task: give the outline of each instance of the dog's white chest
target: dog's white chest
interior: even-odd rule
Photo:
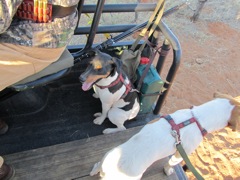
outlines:
[[[94,90],[98,96],[100,98],[101,102],[108,103],[114,104],[113,103],[118,101],[119,100],[120,100],[126,89],[124,86],[123,86],[115,92],[114,93],[110,92],[108,88],[106,88],[102,89],[96,86],[94,86]]]

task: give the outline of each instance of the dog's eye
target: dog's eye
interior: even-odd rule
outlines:
[[[98,69],[102,69],[102,66],[96,66],[93,68]]]

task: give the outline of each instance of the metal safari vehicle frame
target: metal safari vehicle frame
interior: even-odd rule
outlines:
[[[0,113],[9,125],[9,132],[0,138],[0,155],[5,156],[5,159],[19,168],[23,168],[20,164],[25,161],[24,157],[29,160],[28,156],[41,151],[33,149],[49,147],[49,151],[53,151],[50,146],[54,146],[60,143],[69,143],[89,137],[98,136],[102,134],[101,126],[96,126],[92,123],[94,110],[101,105],[98,103],[88,104],[89,100],[84,101],[80,99],[85,97],[91,99],[91,96],[86,93],[81,91],[81,86],[78,77],[80,74],[78,70],[83,71],[86,66],[88,56],[87,51],[93,47],[105,51],[114,47],[131,46],[134,41],[123,41],[128,37],[132,35],[146,26],[147,22],[140,24],[124,24],[103,26],[99,25],[100,20],[102,13],[142,12],[153,11],[156,4],[152,3],[143,4],[139,3],[131,4],[105,4],[105,0],[98,0],[96,4],[85,4],[84,0],[80,0],[78,7],[80,20],[83,15],[87,13],[94,13],[93,19],[90,27],[76,27],[74,36],[83,35],[87,35],[87,44],[69,45],[68,50],[74,58],[74,66],[40,78],[36,80],[22,84],[13,85],[0,92]],[[154,117],[159,115],[164,102],[170,90],[180,64],[181,56],[181,47],[177,38],[167,25],[162,20],[155,32],[161,34],[164,38],[162,45],[161,52],[156,65],[157,72],[161,74],[166,58],[166,52],[172,49],[173,55],[172,63],[167,73],[163,87],[164,91],[160,90],[161,93],[156,98],[156,105],[151,113],[141,115],[136,117],[136,121],[126,128],[135,127],[145,124],[150,117]],[[120,33],[99,44],[94,44],[94,40],[97,34],[102,34],[105,33]],[[164,12],[163,17],[181,8],[177,6]],[[150,37],[150,42],[159,43],[159,39]],[[59,101],[64,101],[65,105],[62,109],[58,103],[63,103]],[[32,168],[37,172],[34,164],[30,167],[26,164],[26,168]],[[21,169],[29,176],[30,170]],[[84,111],[82,115],[78,115],[78,109]],[[71,95],[75,92],[77,93],[77,98]],[[26,102],[23,105],[18,103],[22,101]],[[54,158],[57,154],[53,154],[50,158]],[[69,97],[68,101],[63,99]],[[75,83],[71,87],[71,82]],[[88,123],[88,127],[84,125]],[[37,155],[38,158],[42,155]],[[39,173],[41,171],[38,167]],[[55,90],[57,95],[54,94]]]

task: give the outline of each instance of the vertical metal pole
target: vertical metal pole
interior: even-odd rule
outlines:
[[[86,45],[84,49],[86,50],[91,48],[96,34],[100,19],[103,9],[105,1],[106,0],[98,0],[97,7],[96,5],[96,10],[94,14],[93,23],[92,23],[90,31]]]
[[[82,12],[83,8],[84,0],[80,0],[80,2],[79,2],[77,7],[78,11],[78,20],[77,25],[75,29],[75,32],[78,27],[80,19]]]
[[[157,66],[156,64],[156,69],[159,74],[160,75],[162,71],[163,66],[167,56],[168,52],[170,49],[170,44],[167,39],[165,39],[162,46],[160,53],[160,55],[158,59]]]
[[[171,87],[176,74],[180,64],[181,54],[182,56],[181,48],[180,44],[177,38],[173,33],[162,20],[159,25],[159,27],[166,39],[168,39],[168,40],[171,45],[173,49],[173,53],[174,57],[173,58],[173,62],[168,73],[166,78],[166,82],[164,83],[163,88],[166,89],[159,97],[157,101],[157,103],[154,110],[153,111],[154,114],[159,114],[165,99]]]

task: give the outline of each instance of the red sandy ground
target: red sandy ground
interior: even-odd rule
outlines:
[[[239,49],[240,41],[240,32],[232,28],[228,25],[222,22],[204,22],[200,20],[193,24],[197,29],[197,31],[205,35],[201,40],[191,35],[185,34],[179,29],[174,29],[178,37],[182,47],[182,61],[174,82],[161,112],[164,113],[170,113],[179,109],[188,108],[192,105],[198,105],[203,103],[212,99],[213,93],[217,91],[235,96],[240,96],[240,65],[240,53]],[[240,180],[240,134],[232,131],[228,128],[227,128],[215,133],[207,135],[204,140],[198,148],[190,157],[191,161],[204,178],[210,180],[208,179]],[[190,179],[195,179],[191,172],[186,173]]]

